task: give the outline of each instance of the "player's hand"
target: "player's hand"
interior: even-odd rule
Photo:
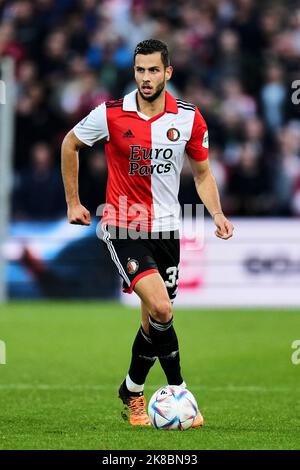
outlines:
[[[231,238],[233,234],[234,227],[232,223],[222,214],[221,213],[215,215],[213,220],[217,228],[216,232],[215,230],[215,235],[220,238],[225,240]]]
[[[70,224],[86,225],[90,225],[90,213],[84,206],[79,203],[79,204],[68,206],[68,210],[67,214],[68,216],[68,220]]]

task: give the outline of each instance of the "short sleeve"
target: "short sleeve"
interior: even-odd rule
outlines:
[[[209,145],[207,125],[203,117],[200,113],[196,107],[193,125],[190,139],[186,146],[186,152],[189,157],[197,161],[202,161],[208,159],[208,149]]]
[[[108,140],[109,138],[109,134],[107,122],[106,109],[105,103],[103,103],[95,108],[72,129],[77,138],[85,144],[91,147],[96,142],[103,139]]]

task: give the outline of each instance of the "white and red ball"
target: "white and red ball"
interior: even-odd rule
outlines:
[[[151,422],[157,429],[166,430],[186,430],[191,427],[198,413],[198,406],[195,398],[189,390],[180,386],[168,385],[161,388],[154,393],[149,401],[148,412]]]

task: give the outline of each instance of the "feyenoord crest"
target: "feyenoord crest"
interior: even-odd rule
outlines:
[[[167,132],[167,136],[169,140],[173,141],[173,142],[178,140],[180,136],[180,133],[178,129],[174,128],[170,128]]]
[[[206,130],[204,134],[203,139],[202,146],[205,148],[209,148],[209,142],[208,131]]]
[[[129,274],[133,274],[138,270],[139,266],[139,264],[137,260],[133,259],[129,259],[129,261],[127,263],[127,270]]]

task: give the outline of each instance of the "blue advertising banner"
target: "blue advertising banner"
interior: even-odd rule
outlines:
[[[5,255],[8,262],[7,273],[8,292],[9,298],[15,299],[32,298],[91,298],[108,299],[118,297],[120,292],[120,281],[118,276],[102,241],[98,238],[96,233],[98,220],[93,220],[90,226],[71,225],[64,219],[53,222],[16,222],[11,224],[9,241],[4,248]]]

